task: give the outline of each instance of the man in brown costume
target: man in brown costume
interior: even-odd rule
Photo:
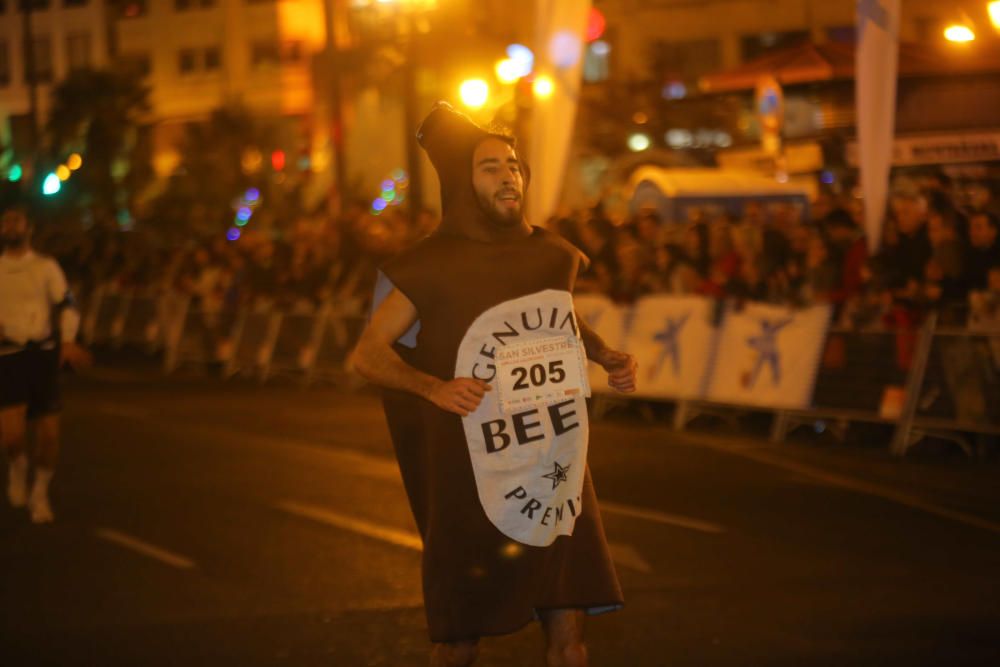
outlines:
[[[485,131],[443,103],[436,106],[417,133],[440,177],[444,219],[435,233],[382,268],[393,288],[375,311],[350,361],[359,374],[387,389],[385,408],[406,490],[424,544],[423,579],[425,606],[433,649],[431,665],[472,665],[480,637],[511,633],[537,617],[543,622],[549,666],[587,666],[582,635],[583,615],[621,608],[623,598],[608,550],[586,459],[587,441],[586,384],[583,352],[609,372],[609,385],[621,393],[635,391],[636,364],[632,356],[610,349],[573,314],[571,292],[584,256],[565,240],[526,223],[521,209],[526,173],[510,137]],[[419,322],[415,348],[401,348],[396,342]]]

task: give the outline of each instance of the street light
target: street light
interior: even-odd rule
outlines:
[[[459,91],[461,101],[466,106],[472,109],[478,109],[483,107],[486,103],[489,97],[489,88],[487,82],[482,79],[476,78],[465,80],[461,85]]]
[[[996,0],[988,3],[988,12],[992,23],[995,28],[1000,29],[1000,0]]]
[[[944,33],[945,38],[950,42],[957,43],[966,43],[974,41],[976,38],[975,34],[971,28],[965,25],[953,24],[945,28]]]
[[[554,92],[555,86],[551,77],[542,74],[535,79],[532,88],[535,96],[541,99],[547,99],[551,97]]]

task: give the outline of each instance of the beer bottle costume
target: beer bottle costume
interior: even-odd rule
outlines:
[[[444,216],[440,230],[382,268],[384,276],[415,305],[420,323],[415,347],[405,351],[404,361],[437,378],[476,377],[494,385],[475,412],[464,418],[442,410],[422,399],[393,392],[386,395],[385,407],[406,490],[424,545],[422,582],[431,641],[452,641],[510,633],[533,619],[540,609],[581,608],[593,613],[619,608],[624,601],[608,550],[586,459],[588,427],[584,396],[577,391],[541,404],[501,405],[498,373],[506,354],[515,350],[538,355],[533,381],[549,371],[562,377],[573,370],[571,350],[579,346],[579,334],[572,308],[572,287],[583,257],[576,248],[545,230],[533,227],[530,236],[499,236],[491,241],[477,240],[462,232],[471,224],[486,225],[472,189],[472,153],[487,133],[447,107],[437,107],[421,128],[421,140],[441,179]],[[523,370],[525,387],[531,381]]]

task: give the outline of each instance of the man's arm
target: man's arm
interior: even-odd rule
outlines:
[[[60,356],[60,363],[78,369],[90,366],[92,362],[92,357],[88,351],[76,343],[81,318],[79,308],[74,299],[62,270],[56,261],[52,260],[50,265],[47,286],[49,299],[58,314],[59,320],[59,330],[61,339]]]
[[[588,358],[603,367],[609,373],[608,382],[609,386],[621,393],[631,393],[636,390],[637,362],[632,355],[609,348],[599,335],[584,322],[582,318],[578,318],[578,324],[582,341]]]
[[[488,383],[472,378],[459,378],[447,381],[419,371],[403,361],[391,346],[419,319],[416,308],[404,294],[394,289],[377,308],[348,361],[347,365],[371,383],[384,387],[408,392],[428,400],[443,410],[465,416],[475,410],[490,387]]]

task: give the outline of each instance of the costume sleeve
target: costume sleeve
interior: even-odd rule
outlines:
[[[432,284],[434,273],[430,268],[434,266],[425,249],[426,242],[422,242],[412,249],[388,261],[379,268],[382,273],[391,283],[393,287],[406,296],[414,305],[418,313],[424,312],[428,305],[428,301],[433,295],[433,288]]]

